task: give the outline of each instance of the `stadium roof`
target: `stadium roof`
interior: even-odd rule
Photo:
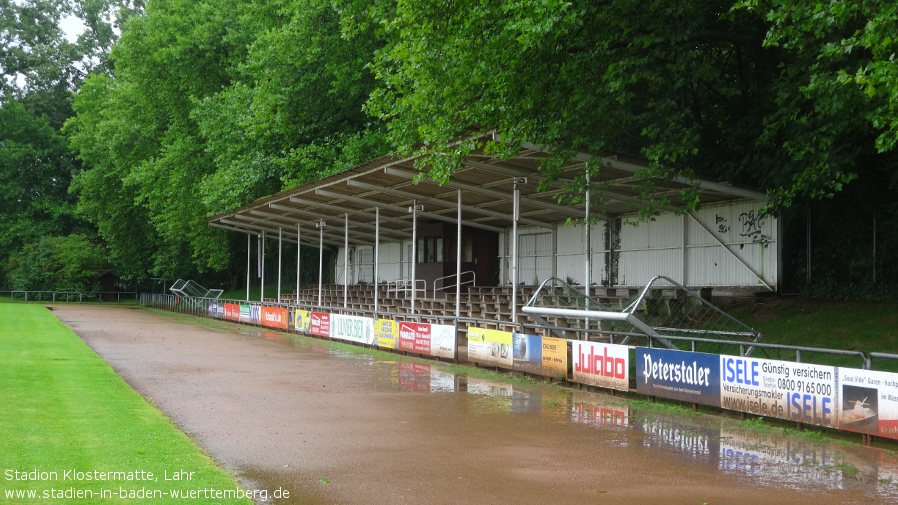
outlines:
[[[318,246],[320,234],[315,225],[323,219],[326,223],[323,236],[325,245],[341,247],[344,243],[344,222],[348,213],[350,245],[374,244],[375,237],[375,209],[379,209],[379,231],[382,243],[410,238],[412,216],[409,209],[413,204],[424,207],[416,213],[418,221],[456,223],[460,190],[462,225],[499,232],[512,226],[514,188],[521,190],[521,210],[518,226],[550,226],[571,219],[583,219],[586,204],[563,205],[556,202],[565,185],[581,175],[587,162],[599,162],[602,168],[591,180],[593,199],[591,215],[632,215],[639,211],[639,186],[645,181],[634,174],[647,166],[645,161],[621,156],[596,156],[582,151],[560,169],[561,177],[546,190],[536,191],[542,175],[538,167],[550,154],[536,145],[526,145],[515,156],[501,160],[482,152],[475,152],[465,158],[463,169],[457,171],[449,182],[442,185],[430,179],[414,182],[420,173],[415,167],[415,158],[382,157],[339,173],[260,199],[233,213],[216,215],[207,219],[211,226],[257,235],[264,233],[271,237],[281,232],[284,240],[295,242],[299,224],[301,242]],[[708,180],[699,180],[700,200],[703,205],[741,199],[768,200],[764,193]],[[680,192],[692,184],[688,179],[675,177],[669,180],[654,179],[655,185],[669,201],[666,211],[684,207]]]

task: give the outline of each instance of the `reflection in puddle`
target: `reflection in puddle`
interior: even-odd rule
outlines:
[[[875,500],[898,501],[898,453],[825,439],[786,433],[782,428],[740,422],[721,417],[667,412],[619,398],[581,391],[547,387],[536,384],[519,384],[447,372],[441,364],[409,360],[403,357],[375,356],[327,346],[270,332],[259,332],[256,336],[289,344],[314,353],[349,360],[371,371],[376,390],[411,393],[465,395],[465,406],[472,415],[530,415],[562,424],[583,425],[599,430],[618,430],[623,436],[610,438],[611,443],[634,443],[631,435],[637,430],[642,447],[655,451],[661,450],[774,490],[778,488],[804,489],[810,486],[826,489],[845,489]]]

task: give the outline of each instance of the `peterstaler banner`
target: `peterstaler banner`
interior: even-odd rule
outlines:
[[[728,409],[764,416],[829,427],[836,427],[838,397],[835,367],[745,357],[721,355],[719,359],[721,371],[721,407]]]
[[[575,382],[613,389],[626,391],[629,387],[629,346],[575,340],[571,340],[572,352],[573,380]]]
[[[370,345],[374,343],[374,322],[373,318],[338,314],[332,314],[330,320],[330,338],[349,341]]]
[[[475,362],[503,367],[511,369],[513,365],[512,347],[513,343],[513,334],[509,332],[472,327],[468,327],[468,359]]]
[[[720,356],[716,355],[672,350],[636,347],[637,392],[650,396],[655,396],[715,406],[720,406]]]
[[[888,372],[870,371],[846,368],[838,368],[839,381],[841,386],[841,407],[838,413],[839,429],[869,434],[898,440],[898,374]]]

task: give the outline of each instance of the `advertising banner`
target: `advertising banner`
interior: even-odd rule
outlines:
[[[251,321],[250,312],[251,314],[250,304],[241,303],[239,309],[239,321],[247,323]]]
[[[428,355],[431,353],[431,325],[427,323],[407,322],[399,322],[398,325],[399,332],[398,349],[404,351]]]
[[[468,337],[468,359],[472,361],[511,369],[513,365],[513,357],[512,353],[513,333],[496,330],[483,329],[475,327],[468,327],[467,331]]]
[[[288,313],[286,308],[278,307],[268,307],[262,306],[261,311],[262,318],[261,325],[268,327],[288,330]]]
[[[563,339],[518,333],[513,333],[513,343],[512,347],[513,359],[513,369],[528,373],[545,376],[563,378],[567,378],[567,341]]]
[[[328,337],[330,336],[330,314],[325,313],[311,312],[310,333],[317,336]]]
[[[298,332],[305,333],[309,333],[311,326],[311,312],[306,310],[296,309],[294,311],[294,330]]]
[[[629,350],[627,346],[575,340],[571,340],[572,352],[572,373],[574,382],[625,391],[629,389]]]
[[[513,364],[512,368],[527,373],[542,375],[542,336],[518,333],[513,333]]]
[[[250,322],[253,324],[260,324],[261,320],[261,305],[250,305]]]
[[[430,324],[430,330],[431,346],[430,355],[451,359],[455,359],[456,339],[456,330],[454,325],[444,325]]]
[[[222,303],[218,302],[210,302],[208,308],[208,316],[216,318],[224,318],[224,308]]]
[[[240,308],[239,304],[224,302],[224,318],[228,320],[235,321],[239,321],[240,313]]]
[[[397,321],[390,319],[378,319],[376,325],[377,343],[378,347],[393,349],[398,349],[399,331],[399,327]]]
[[[330,338],[349,341],[370,345],[374,343],[374,322],[373,318],[357,316],[337,314],[332,314],[330,320]]]
[[[716,406],[720,406],[720,356],[716,355],[672,350],[636,347],[637,392],[651,396],[657,396],[689,402]]]
[[[839,428],[844,430],[869,434],[898,440],[898,374],[888,372],[870,371],[846,368],[838,368],[838,379],[841,386],[841,406],[838,417]]]
[[[720,355],[721,378],[720,405],[723,408],[770,417],[792,420],[803,423],[832,427],[836,427],[837,399],[835,367],[744,357]]]
[[[542,337],[542,375],[546,376],[566,379],[568,375],[568,365],[567,340],[553,337]]]

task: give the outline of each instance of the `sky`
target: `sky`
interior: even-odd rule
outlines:
[[[69,15],[61,20],[59,26],[65,33],[66,38],[71,42],[75,42],[77,38],[85,29],[85,25],[77,17]]]

